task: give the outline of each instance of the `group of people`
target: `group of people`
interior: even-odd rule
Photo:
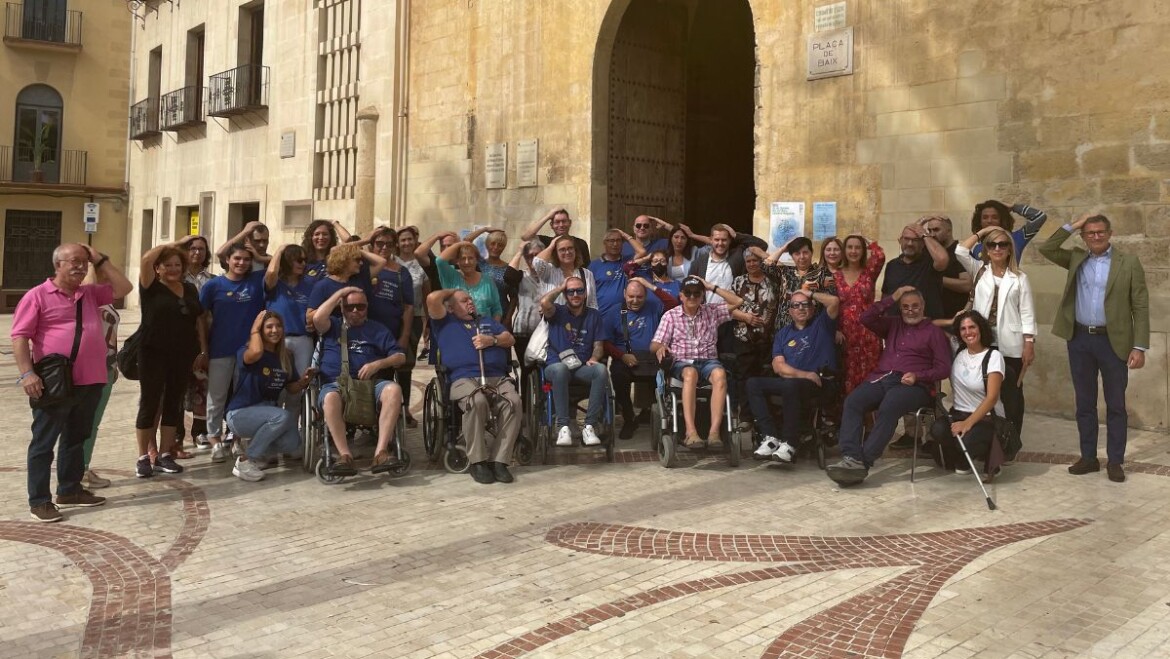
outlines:
[[[609,380],[623,421],[618,437],[630,439],[649,414],[635,410],[632,384],[655,379],[658,371],[681,382],[685,447],[718,448],[725,395],[760,431],[756,458],[792,462],[798,446],[802,415],[812,406],[840,406],[840,461],[827,470],[841,484],[860,483],[893,437],[899,419],[930,403],[941,381],[951,379],[950,437],[963,436],[972,452],[987,454],[994,413],[1023,428],[1023,377],[1035,357],[1036,320],[1030,284],[1018,257],[1047,219],[1041,210],[989,201],[975,208],[969,238],[956,242],[950,218],[929,215],[903,229],[898,257],[888,262],[879,244],[860,235],[825,239],[815,255],[812,240],[799,236],[769,254],[765,241],[718,223],[705,235],[645,214],[634,219],[631,233],[611,228],[594,260],[565,209],[556,207],[524,229],[517,252],[506,262],[507,234],[488,226],[460,236],[447,230],[422,239],[416,227],[377,228],[365,236],[351,236],[339,222],[313,221],[300,244],[282,245],[269,255],[269,229],[250,222],[213,252],[203,236],[188,236],[143,254],[138,282],[142,319],[137,342],[141,392],[136,425],[137,476],[183,472],[186,411],[192,413],[192,450],[209,449],[213,463],[236,453],[233,474],[257,482],[281,454],[299,454],[301,392],[316,375],[322,384],[318,401],[336,453],[335,476],[357,473],[345,433],[345,405],[339,379],[373,380],[377,420],[373,473],[394,469],[397,417],[409,414],[411,371],[418,358],[441,362],[450,374],[450,399],[461,411],[471,475],[478,483],[513,482],[508,466],[522,415],[517,385],[508,378],[510,358],[540,353],[551,392],[557,445],[597,445]],[[114,379],[117,326],[113,301],[134,287],[105,257],[83,245],[65,244],[53,254],[54,277],[24,296],[15,314],[12,336],[23,388],[32,400],[42,392],[35,364],[51,353],[65,354],[77,331],[83,337],[73,359],[74,395],[67,404],[33,409],[33,439],[29,451],[29,503],[35,520],[60,520],[59,506],[103,504],[91,490],[110,484],[88,468],[97,426]],[[1099,471],[1096,455],[1096,381],[1101,372],[1108,411],[1108,476],[1123,481],[1126,369],[1141,368],[1149,341],[1148,304],[1140,262],[1111,247],[1109,219],[1089,214],[1055,232],[1040,253],[1070,272],[1053,333],[1068,339],[1083,457],[1070,472]],[[589,385],[587,412],[579,433],[568,389],[573,380]],[[698,428],[697,389],[710,386],[709,428]],[[58,499],[49,497],[49,467],[58,439]],[[937,437],[948,465],[960,466],[948,437]],[[1088,249],[1061,246],[1078,231]],[[324,337],[319,362],[314,360],[315,337]],[[867,433],[864,415],[877,412]],[[209,274],[216,259],[224,274]]]

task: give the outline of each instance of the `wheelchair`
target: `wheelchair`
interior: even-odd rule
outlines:
[[[836,447],[840,424],[841,391],[840,386],[842,380],[839,373],[824,369],[817,372],[822,381],[823,392],[816,396],[809,405],[804,406],[800,435],[800,444],[794,448],[798,457],[815,455],[818,467],[823,471],[827,465],[827,450]],[[753,451],[763,442],[763,436],[758,427],[754,425],[751,434],[751,443]],[[777,409],[781,405],[779,396],[770,396],[768,400],[771,409]]]
[[[314,474],[324,484],[338,484],[350,477],[331,474],[330,470],[338,457],[325,422],[323,410],[318,408],[318,401],[322,384],[319,372],[313,378],[303,392],[304,399],[301,410],[300,427],[303,443],[303,467],[306,472]],[[403,446],[406,432],[404,407],[398,418],[391,447],[399,461],[389,473],[396,477],[406,475],[411,469],[411,457]],[[353,451],[372,436],[376,442],[378,426],[361,426],[347,424],[346,431],[348,444],[356,458],[361,451]],[[311,363],[312,368],[318,368],[323,347],[323,339],[317,339]]]
[[[544,376],[545,362],[538,361],[531,364],[522,393],[525,421],[522,425],[522,434],[532,438],[533,455],[531,459],[539,458],[541,464],[548,464],[550,450],[554,446],[556,432],[552,388],[552,383]],[[606,392],[601,426],[596,429],[605,452],[607,462],[614,462],[616,438],[615,417],[615,405],[612,383],[609,379],[609,371],[606,367]],[[583,382],[571,381],[569,387],[570,419],[575,419],[579,413],[584,411],[589,399],[589,386]]]
[[[655,401],[652,407],[651,436],[651,450],[657,452],[662,467],[671,468],[677,466],[679,446],[685,438],[685,425],[682,421],[682,399],[683,381],[660,371],[657,377],[657,385],[655,391]],[[732,432],[735,424],[731,395],[731,378],[728,376],[728,389],[725,394],[724,418],[720,426],[720,439],[727,451],[728,466],[737,467],[740,461],[740,445],[738,433]],[[709,421],[712,384],[698,385],[696,399],[696,425],[702,426]]]
[[[455,474],[466,473],[470,467],[462,432],[463,411],[458,404],[449,400],[451,382],[449,370],[439,362],[435,367],[436,376],[429,382],[424,391],[423,422],[422,426],[424,449],[430,460],[442,463],[446,471]],[[528,438],[528,422],[526,417],[522,423],[521,432],[515,443],[514,458],[517,463],[524,466],[530,465],[534,454],[533,444]],[[518,363],[512,360],[508,377],[516,384],[515,373],[518,367]],[[522,416],[524,410],[517,410]]]

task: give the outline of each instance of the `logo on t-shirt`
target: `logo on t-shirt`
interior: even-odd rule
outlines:
[[[267,377],[271,375],[271,369],[268,367],[264,367],[262,370],[263,376]]]
[[[307,274],[311,277],[316,277],[318,272],[314,269],[310,269]]]

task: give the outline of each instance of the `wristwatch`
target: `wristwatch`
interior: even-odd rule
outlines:
[[[95,270],[100,268],[109,260],[108,256],[103,254],[101,257],[94,265]]]
[[[1035,343],[1035,338],[1033,337],[1026,337],[1025,336],[1024,341],[1028,343]]]
[[[493,342],[493,346],[497,346],[498,344],[498,336],[494,335],[492,335]]]

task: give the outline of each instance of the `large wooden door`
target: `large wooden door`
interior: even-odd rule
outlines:
[[[614,44],[609,77],[608,225],[629,229],[631,219],[641,213],[648,213],[672,221],[681,221],[685,214],[686,148],[686,73],[685,52],[687,13],[684,5],[664,2],[645,2],[636,0],[629,7],[621,22]]]

